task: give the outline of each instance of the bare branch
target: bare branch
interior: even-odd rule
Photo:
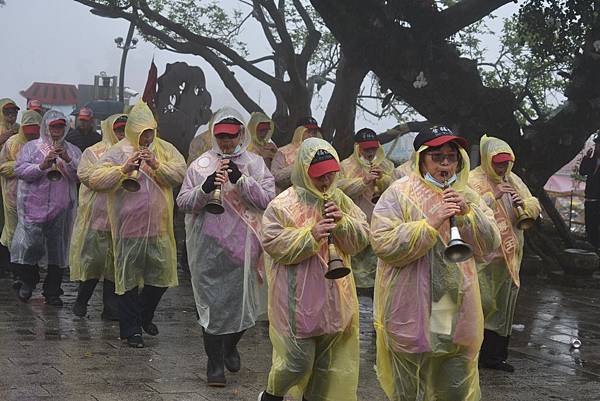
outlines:
[[[303,20],[305,25],[307,29],[307,35],[305,43],[300,55],[300,61],[302,66],[305,70],[311,57],[314,53],[318,47],[321,38],[321,34],[315,27],[314,23],[311,18],[306,9],[301,3],[300,0],[293,0],[293,4]]]
[[[441,38],[446,38],[456,33],[466,27],[480,20],[502,6],[514,0],[462,0],[440,12],[437,17],[437,28],[436,30]]]
[[[271,31],[271,28],[265,16],[261,5],[255,0],[253,6],[254,7],[253,11],[253,15],[259,22],[263,30],[264,35],[272,48],[276,51],[280,48],[281,44],[277,42]]]

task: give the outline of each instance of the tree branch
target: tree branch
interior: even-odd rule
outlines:
[[[436,30],[439,34],[439,38],[446,38],[458,32],[464,28],[480,20],[502,6],[514,0],[462,0],[440,12],[437,17],[437,26]]]
[[[265,16],[261,6],[258,1],[253,1],[253,15],[259,22],[263,30],[264,35],[272,48],[277,52],[281,45],[281,43],[278,43],[271,31],[271,28]]]
[[[310,59],[318,47],[321,38],[321,34],[315,27],[314,23],[311,18],[306,9],[301,3],[300,0],[293,0],[293,4],[303,20],[307,30],[307,35],[305,43],[300,55],[301,68],[305,70],[307,67]]]

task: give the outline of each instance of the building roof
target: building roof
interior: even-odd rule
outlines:
[[[45,104],[56,105],[77,105],[78,91],[76,85],[66,84],[46,83],[34,82],[29,88],[24,91],[20,91],[21,95],[28,99],[36,99]]]

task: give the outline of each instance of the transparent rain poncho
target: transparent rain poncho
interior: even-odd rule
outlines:
[[[241,147],[228,157],[238,167],[243,176],[234,184],[227,182],[222,189],[223,214],[211,214],[202,209],[210,199],[212,193],[204,193],[202,186],[208,177],[213,174],[222,155],[216,140],[212,141],[214,147],[190,164],[176,203],[186,214],[186,239],[191,278],[200,325],[210,334],[216,335],[240,332],[254,325],[258,317],[265,312],[266,306],[260,302],[260,287],[264,282],[262,263],[262,249],[260,244],[261,222],[262,213],[275,194],[274,179],[260,156],[247,151],[250,136],[244,126]],[[243,117],[235,110],[225,107],[215,113],[209,124],[209,131],[213,136],[213,125],[225,119],[233,118],[241,122]]]
[[[77,203],[77,167],[82,153],[78,148],[64,140],[67,132],[66,126],[63,137],[58,141],[65,149],[72,160],[68,163],[60,158],[56,158],[56,166],[63,176],[60,180],[53,182],[46,177],[50,169],[41,170],[39,166],[53,147],[53,141],[50,135],[48,124],[52,120],[63,119],[69,121],[63,113],[55,110],[49,110],[43,117],[40,129],[40,138],[24,144],[17,158],[14,169],[14,174],[18,178],[17,197],[17,209],[18,221],[14,234],[10,250],[12,263],[35,265],[44,260],[49,264],[64,268],[68,266],[68,254],[72,228],[76,213]]]
[[[263,246],[273,260],[273,265],[268,269],[270,338],[273,346],[272,366],[269,376],[267,392],[279,396],[289,393],[297,398],[301,393],[310,401],[356,401],[357,395],[359,360],[359,329],[358,304],[353,276],[349,275],[337,280],[329,280],[325,278],[328,257],[326,240],[317,242],[311,234],[311,229],[322,216],[325,197],[335,202],[344,214],[333,231],[334,242],[346,266],[350,266],[351,255],[355,255],[367,246],[369,233],[365,214],[334,183],[324,195],[311,182],[307,170],[317,150],[324,149],[339,159],[333,147],[322,139],[311,138],[304,141],[299,150],[292,174],[293,186],[277,196],[269,205],[263,217]]]
[[[146,130],[150,129],[156,132],[157,124],[151,111],[145,102],[140,101],[130,111],[125,129],[125,138],[114,145],[102,155],[89,177],[89,186],[93,191],[108,192],[108,209],[115,262],[115,292],[120,295],[134,288],[145,284],[160,287],[173,287],[178,285],[176,250],[173,228],[173,188],[181,184],[186,170],[185,160],[173,145],[155,136],[149,150],[154,153],[159,164],[157,170],[153,170],[146,162],[141,164],[138,179],[141,189],[137,192],[129,192],[123,189],[121,183],[129,176],[122,172],[122,167],[130,156],[139,149],[139,137]]]
[[[17,158],[23,146],[29,141],[23,132],[23,125],[40,125],[43,117],[35,111],[29,110],[23,113],[21,119],[21,125],[19,129],[19,133],[9,138],[0,151],[0,183],[2,190],[2,194],[4,210],[4,224],[0,238],[0,243],[6,247],[10,248],[14,232],[17,225],[17,186],[18,180],[15,176],[15,166]]]
[[[495,219],[501,235],[501,247],[491,255],[491,263],[478,265],[479,279],[486,329],[494,331],[502,336],[508,336],[511,332],[517,297],[520,285],[519,273],[523,252],[524,240],[523,231],[516,227],[516,214],[514,206],[508,194],[504,194],[500,199],[495,199],[494,192],[495,187],[502,182],[503,178],[497,175],[492,166],[492,158],[499,153],[508,153],[514,156],[513,151],[507,143],[500,139],[483,135],[480,142],[481,165],[470,173],[469,184],[486,202],[494,212]],[[513,162],[509,162],[509,166],[506,175],[508,183],[513,186],[525,203],[523,210],[529,217],[537,218],[541,211],[540,205],[537,199],[532,196],[528,188],[517,175],[512,172]]]
[[[374,160],[370,163],[361,157],[358,144],[355,144],[353,154],[341,163],[341,178],[337,186],[357,204],[366,215],[369,222],[374,206],[372,202],[374,186],[365,184],[363,179],[370,171],[371,165],[380,167],[384,171],[382,179],[377,180],[377,187],[380,194],[390,185],[392,181],[393,163],[385,158],[385,153],[383,147],[379,146]],[[377,259],[369,245],[358,254],[352,257],[352,268],[357,288],[372,288],[374,284]]]
[[[426,222],[426,217],[442,203],[442,190],[425,181],[417,168],[410,175],[394,182],[382,196],[374,209],[371,226],[371,244],[379,259],[375,287],[374,318],[377,335],[377,371],[380,382],[389,399],[395,401],[421,400],[472,401],[480,398],[477,358],[483,335],[483,320],[475,260],[473,258],[457,264],[446,261],[443,252],[449,239],[449,222],[445,222],[438,231]],[[476,193],[468,188],[469,160],[466,152],[460,148],[463,164],[452,187],[463,195],[470,209],[467,214],[455,217],[462,239],[473,246],[475,259],[484,259],[499,246],[499,235],[491,211]],[[428,147],[423,145],[415,157],[415,166],[419,166],[419,156]]]
[[[274,133],[275,125],[273,121],[266,115],[260,112],[255,112],[251,114],[248,124],[248,130],[251,136],[251,142],[248,147],[248,150],[260,156],[264,159],[272,157],[271,153],[267,147],[269,145],[275,145],[271,139]],[[262,139],[257,136],[257,125],[264,122],[268,122],[270,125],[270,129],[265,138]]]
[[[89,181],[96,164],[103,154],[119,140],[113,130],[113,125],[117,119],[126,114],[114,114],[101,122],[102,141],[85,149],[82,155],[78,168],[78,176],[82,184],[79,190],[79,206],[70,249],[70,280],[75,281],[85,281],[105,277],[109,280],[114,282],[114,259],[112,245],[111,228],[108,213],[108,194],[104,192],[97,192],[91,189]]]
[[[295,129],[291,143],[280,148],[279,148],[274,157],[271,166],[271,171],[275,179],[278,194],[292,185],[291,177],[297,155],[303,140],[304,135],[307,128],[300,126]],[[317,138],[321,138],[321,134],[318,130]]]
[[[414,168],[415,154],[416,153],[413,153],[410,159],[406,161],[394,169],[393,174],[393,179],[395,180],[410,175]]]

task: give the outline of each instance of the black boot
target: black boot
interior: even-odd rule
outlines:
[[[265,391],[264,391],[259,394],[259,396],[258,401],[283,401],[284,399],[284,397],[282,396],[278,396],[272,395],[268,393]]]
[[[98,282],[98,279],[91,279],[81,282],[79,286],[77,297],[73,306],[72,310],[75,315],[81,317],[85,317],[87,313],[87,305],[91,297]]]
[[[224,363],[226,368],[231,372],[238,372],[241,368],[241,362],[240,355],[237,348],[238,343],[245,331],[235,333],[229,334],[224,336]]]
[[[215,387],[224,387],[226,383],[224,368],[224,357],[223,336],[219,335],[212,335],[203,330],[203,339],[205,351],[208,357],[207,368],[207,385]]]
[[[53,306],[62,306],[63,302],[60,297],[63,293],[61,286],[63,271],[63,269],[56,265],[48,265],[46,277],[44,281],[42,294],[45,298],[46,304]]]
[[[101,314],[101,319],[111,321],[119,321],[118,310],[118,299],[115,293],[115,282],[105,279],[104,278],[103,285],[103,291],[102,295],[103,299],[103,310]]]

